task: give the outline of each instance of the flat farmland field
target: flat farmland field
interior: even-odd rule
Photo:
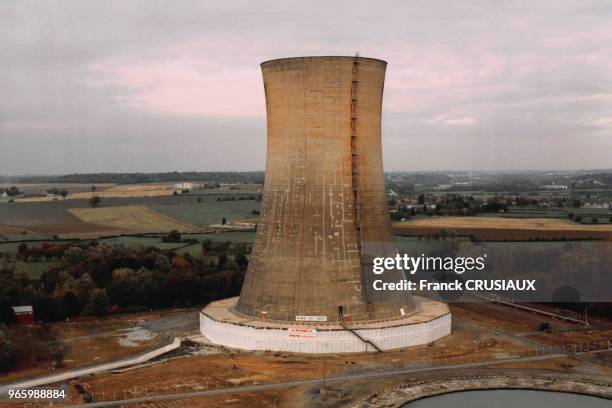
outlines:
[[[49,201],[18,202],[10,203],[0,201],[0,240],[24,240],[37,238],[48,239],[57,234],[61,238],[92,238],[138,232],[162,232],[167,230],[152,227],[150,217],[138,218],[146,225],[133,229],[137,220],[127,223],[123,221],[107,223],[107,220],[95,221],[96,217],[79,217],[74,214],[82,210],[91,210],[88,199],[60,199]],[[188,224],[176,229],[186,232],[199,232],[198,228],[221,222],[223,217],[229,221],[248,220],[255,222],[258,216],[251,213],[260,208],[260,203],[253,200],[240,200],[241,195],[229,193],[218,196],[211,194],[189,194],[137,197],[103,197],[99,207],[93,210],[98,210],[129,206],[143,206],[158,214],[155,222],[166,226],[168,216],[173,224]],[[237,196],[235,201],[218,201],[217,197],[224,199],[230,196]],[[162,223],[162,218],[167,218]],[[129,223],[130,229],[126,228]]]
[[[218,196],[210,195],[183,195],[181,200],[174,200],[170,199],[164,200],[160,199],[154,202],[148,202],[146,206],[160,213],[185,223],[200,226],[207,226],[211,224],[221,223],[222,218],[232,221],[248,220],[254,222],[257,220],[257,215],[253,215],[254,210],[260,210],[260,203],[254,200],[239,200],[240,195],[236,195],[236,201],[217,201]]]
[[[488,213],[480,214],[479,217],[519,218],[557,218],[567,220],[569,214],[580,215],[583,219],[582,223],[587,224],[592,224],[592,218],[597,218],[597,223],[608,224],[612,216],[612,212],[606,208],[581,208],[565,207],[561,208],[555,207],[544,208],[524,207],[510,206],[508,213]]]
[[[102,198],[138,197],[152,197],[157,196],[172,195],[175,189],[174,189],[173,184],[132,184],[128,185],[118,185],[107,188],[101,191],[96,191],[96,195]],[[91,197],[92,192],[84,192],[82,193],[77,193],[71,198],[80,199],[87,199]]]
[[[256,232],[231,231],[226,232],[222,232],[201,234],[189,234],[184,236],[187,238],[191,238],[199,240],[209,240],[213,242],[221,242],[244,243],[254,243]]]
[[[72,206],[87,206],[87,200],[61,200],[63,201],[11,203],[0,203],[0,228],[7,231],[12,230],[21,230],[21,234],[4,234],[12,239],[22,240],[32,238],[49,238],[55,235],[66,237],[70,236],[91,237],[120,234],[128,231],[122,229],[100,225],[85,223],[67,210]]]
[[[108,183],[96,183],[92,184],[76,183],[0,183],[0,188],[9,188],[14,186],[18,188],[21,192],[31,197],[18,197],[16,201],[36,201],[36,199],[44,199],[48,201],[54,198],[62,200],[62,196],[48,197],[36,197],[32,195],[46,195],[48,190],[54,189],[59,190],[64,190],[68,193],[68,197],[72,197],[77,194],[87,193],[91,197],[91,190],[95,185],[96,192],[101,192],[117,185]]]
[[[150,236],[124,236],[100,239],[99,242],[111,245],[122,245],[127,246],[135,244],[144,246],[145,247],[154,247],[160,250],[177,250],[181,253],[185,252],[182,248],[188,249],[186,252],[192,251],[187,244],[183,243],[164,242],[161,240],[161,236],[155,235]],[[200,253],[201,251],[201,243],[192,244],[198,247]],[[190,237],[190,235],[185,235],[185,237]]]
[[[105,184],[86,185],[84,184],[26,184],[16,185],[20,190],[27,194],[45,194],[46,190],[53,188],[60,190],[65,190],[69,193],[65,199],[60,196],[35,196],[17,197],[16,202],[40,202],[88,199],[94,194],[102,198],[119,198],[142,197],[151,197],[168,195],[172,195],[175,190],[173,183],[147,183],[143,184],[129,184],[125,185]],[[92,191],[92,186],[95,186],[95,192]]]
[[[23,234],[34,233],[34,231],[19,227],[4,226],[0,225],[0,234],[7,235],[14,235]]]
[[[15,201],[19,203],[82,200],[88,200],[94,194],[102,198],[152,198],[173,196],[177,182],[152,182],[148,183],[114,184],[110,183],[88,184],[69,183],[13,184],[0,184],[0,188],[8,188],[15,186],[26,195],[17,197]],[[262,186],[254,184],[238,184],[236,185],[227,185],[217,189],[201,190],[189,195],[223,195],[258,194]],[[47,191],[53,189],[60,191],[64,190],[68,193],[65,198],[60,195],[48,195]],[[94,186],[96,191],[91,191]]]
[[[539,238],[544,239],[560,238],[571,239],[606,239],[612,237],[612,224],[602,225],[585,225],[572,222],[568,220],[549,218],[508,218],[486,217],[431,217],[405,221],[393,224],[395,234],[414,235],[426,235],[438,233],[443,230],[459,235],[474,235],[477,239],[490,240],[496,240],[513,239],[522,240]]]
[[[74,215],[81,220],[87,223],[102,225],[107,227],[116,228],[139,232],[164,232],[172,230],[177,230],[183,232],[197,232],[198,228],[192,225],[180,222],[140,205],[132,205],[130,206],[104,207],[102,208],[76,208],[68,210]]]

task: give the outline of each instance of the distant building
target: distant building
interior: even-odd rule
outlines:
[[[187,182],[183,182],[185,183],[178,183],[174,185],[174,189],[183,191],[184,190],[192,190],[193,188],[193,183]]]
[[[398,196],[398,195],[394,190],[390,189],[389,189],[388,193],[389,197],[390,197],[394,198]]]
[[[564,190],[568,188],[568,186],[566,185],[560,184],[556,184],[554,181],[552,184],[541,186],[546,190]]]
[[[601,209],[610,209],[612,204],[607,203],[589,202],[585,202],[584,204],[584,208]]]
[[[12,308],[16,316],[16,320],[18,324],[26,325],[33,323],[33,310],[32,306],[14,306]]]

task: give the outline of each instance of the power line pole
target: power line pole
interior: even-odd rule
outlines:
[[[323,354],[323,386],[325,386],[326,376],[326,354]]]

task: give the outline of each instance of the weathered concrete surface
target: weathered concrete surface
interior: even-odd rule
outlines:
[[[381,141],[381,110],[386,62],[376,59],[345,57],[305,57],[269,61],[262,64],[267,106],[268,137],[266,174],[262,208],[252,257],[236,310],[246,316],[259,317],[264,311],[268,320],[294,321],[296,316],[325,316],[328,321],[339,321],[339,305],[349,321],[357,321],[396,318],[414,311],[414,302],[406,292],[384,293],[385,298],[368,290],[372,274],[368,267],[361,264],[366,258],[361,249],[364,242],[378,256],[395,253],[384,188]],[[400,280],[399,273],[385,272],[385,278],[391,281]]]
[[[349,404],[345,408],[399,408],[408,403],[423,398],[453,392],[475,390],[500,389],[516,389],[550,391],[564,392],[589,395],[612,399],[612,386],[607,383],[599,383],[576,379],[553,377],[525,376],[479,376],[477,377],[458,377],[410,383],[400,387],[384,390],[359,401]]]

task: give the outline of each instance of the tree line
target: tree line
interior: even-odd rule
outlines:
[[[36,321],[56,321],[80,315],[102,316],[111,313],[201,305],[217,299],[238,295],[248,263],[247,254],[251,251],[248,244],[202,242],[202,256],[195,256],[138,245],[107,245],[95,241],[61,244],[43,243],[39,246],[30,247],[21,243],[16,253],[5,253],[0,255],[0,322],[11,324],[16,321],[11,306],[33,305]],[[52,261],[48,269],[38,281],[28,277],[24,262],[44,258]]]
[[[79,173],[63,175],[40,175],[22,176],[0,177],[0,181],[20,183],[84,183],[88,184],[107,183],[126,184],[137,183],[160,182],[187,181],[195,181],[223,183],[250,183],[263,184],[264,178],[264,171],[253,171],[251,172],[169,172],[147,173]]]

